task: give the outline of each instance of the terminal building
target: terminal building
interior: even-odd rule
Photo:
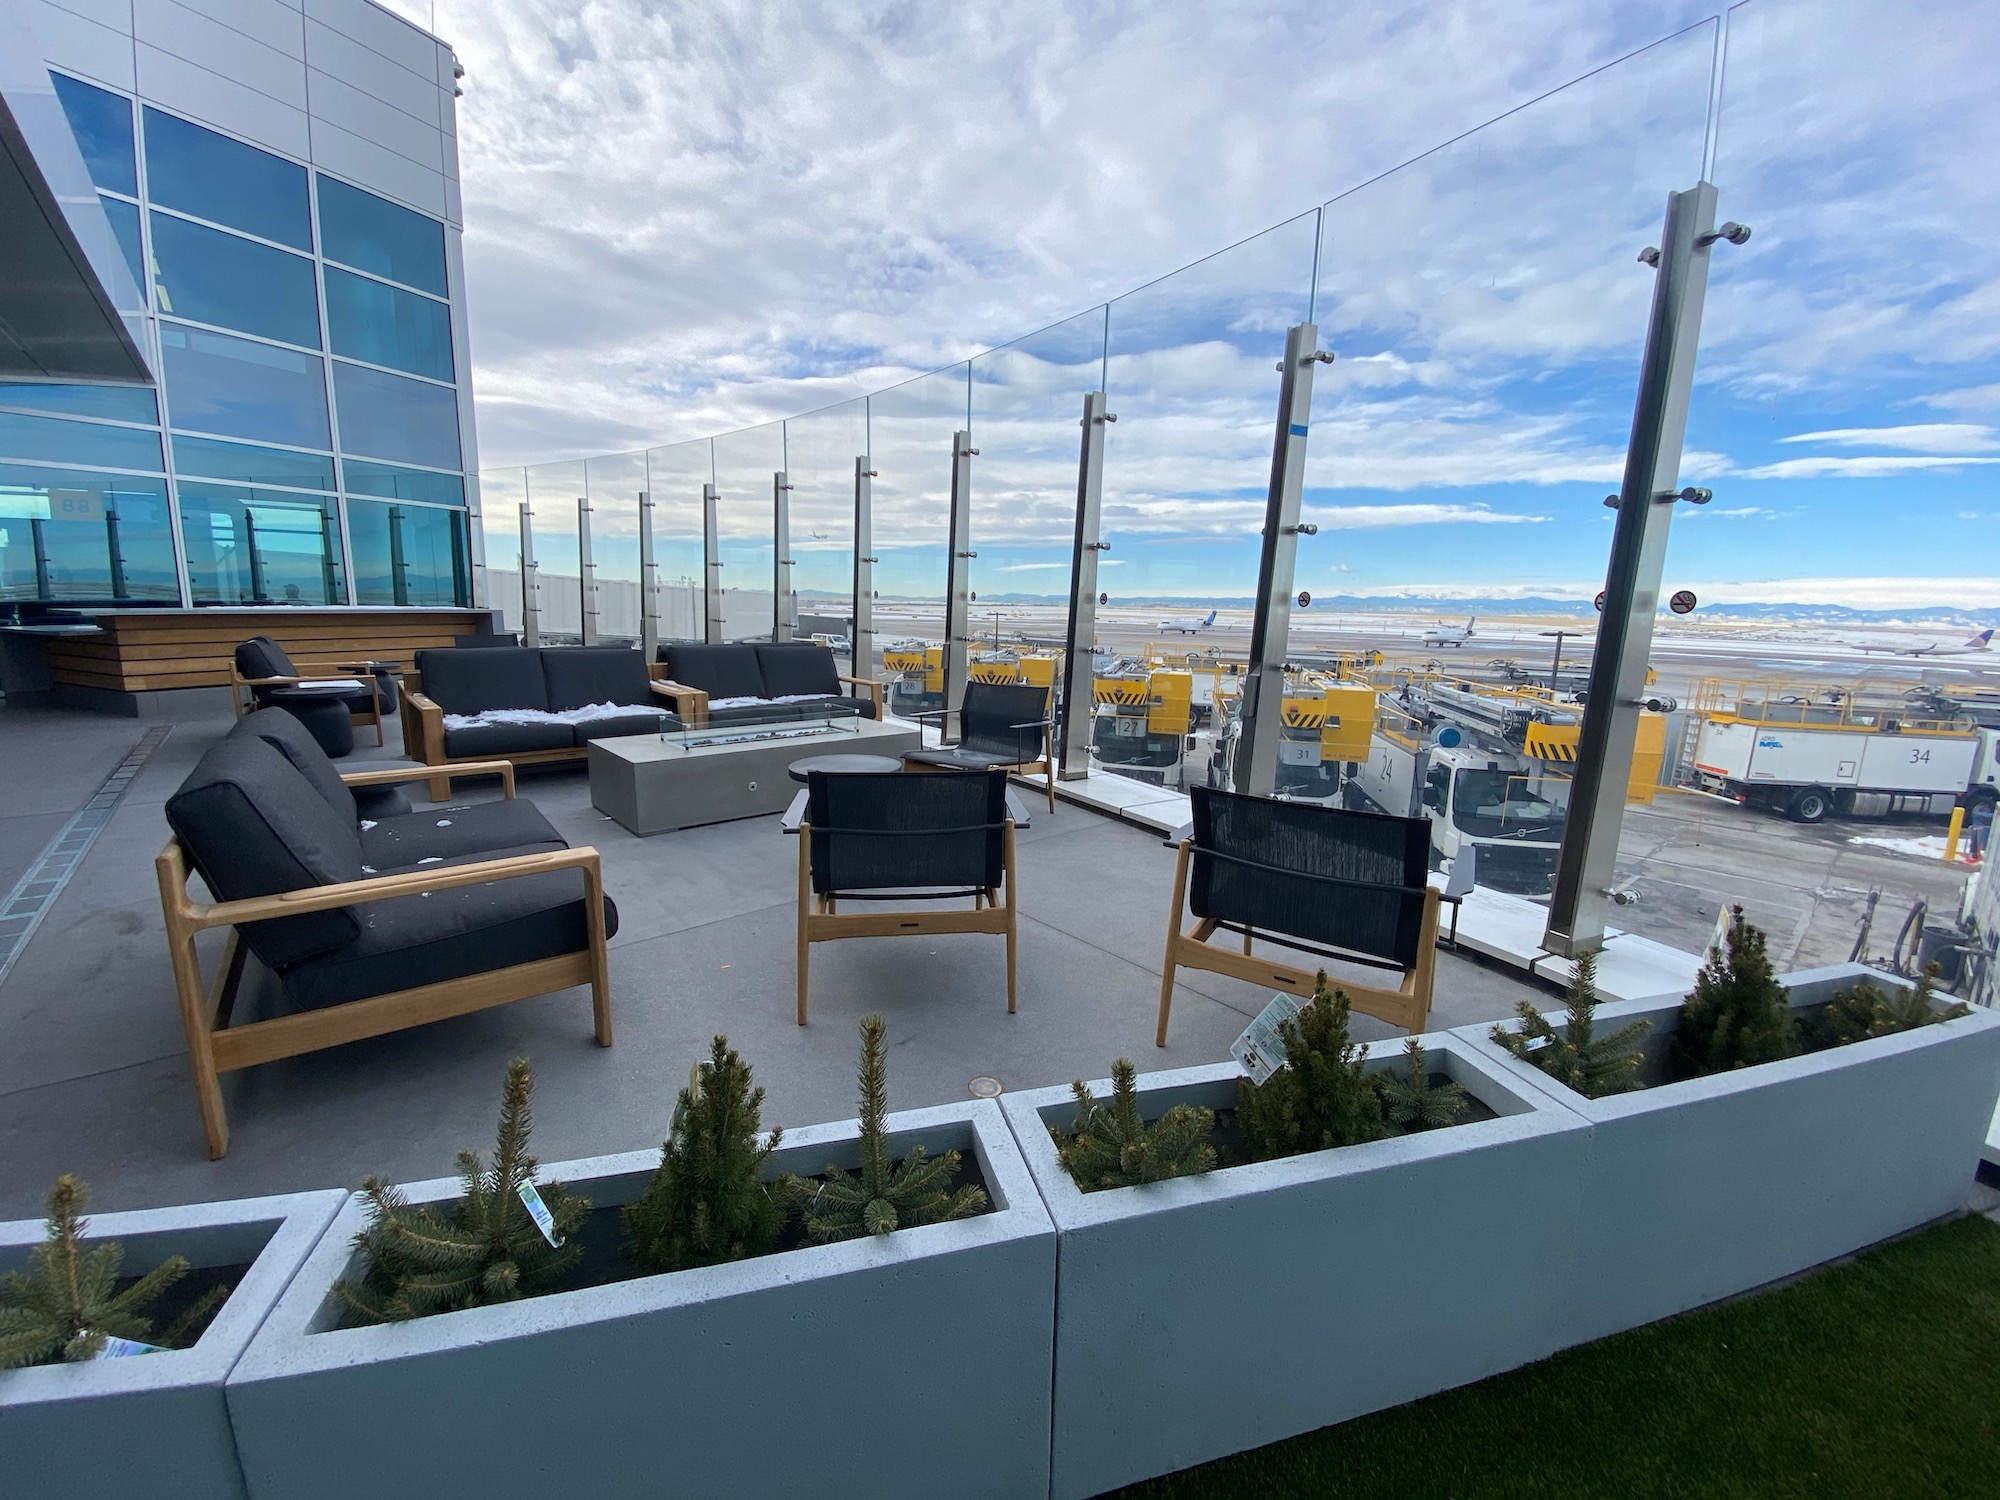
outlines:
[[[477,456],[467,343],[455,110],[460,68],[448,45],[367,0],[64,0],[4,0],[6,91],[21,193],[31,164],[62,223],[48,230],[82,252],[73,279],[119,315],[107,362],[67,368],[35,347],[30,320],[0,309],[0,615],[21,625],[79,610],[287,606],[451,607],[473,603]],[[26,221],[10,211],[9,256]],[[119,382],[78,384],[63,377],[81,372]]]

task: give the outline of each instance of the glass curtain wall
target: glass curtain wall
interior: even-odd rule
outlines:
[[[594,457],[586,461],[586,489],[591,511],[591,533],[599,614],[598,631],[600,644],[637,644],[641,635],[641,587],[639,541],[640,511],[639,495],[648,488],[646,454],[641,452]]]
[[[1637,255],[1657,240],[1668,193],[1698,181],[1706,138],[1717,29],[1711,22],[1667,40],[1541,99],[1328,203],[1323,210],[1314,312],[1321,345],[1338,356],[1316,375],[1302,519],[1318,531],[1299,540],[1296,588],[1314,602],[1293,612],[1291,677],[1279,774],[1280,794],[1429,819],[1434,867],[1470,865],[1477,885],[1546,899],[1566,825],[1578,706],[1552,696],[1581,684],[1612,528],[1603,497],[1620,485],[1655,274]],[[1362,694],[1345,687],[1366,666],[1340,654],[1359,622],[1390,658]],[[1410,596],[1464,604],[1435,623],[1384,611]],[[1567,645],[1572,672],[1555,683],[1557,645]]]
[[[785,423],[786,464],[790,483],[790,545],[801,635],[851,639],[854,548],[854,487],[856,458],[868,452],[867,402],[862,398],[796,418]],[[856,675],[873,675],[878,662],[865,671],[856,669]]]
[[[959,363],[869,397],[869,441],[875,476],[872,482],[872,521],[876,587],[875,626],[892,711],[915,713],[943,708],[943,660],[953,435],[969,428],[969,366]],[[980,459],[973,459],[973,487],[977,494]]]
[[[661,641],[702,641],[705,637],[705,604],[706,570],[704,547],[703,490],[715,477],[713,447],[709,438],[647,450],[648,487],[652,500],[659,633]]]
[[[188,600],[196,605],[469,603],[465,488],[458,418],[460,362],[451,344],[444,224],[284,157],[94,84],[56,73],[55,88],[158,332],[163,406],[151,391],[0,385],[0,515],[13,522],[0,546],[0,583],[10,603],[175,604],[183,597],[172,532],[177,508]]]
[[[534,556],[538,586],[541,637],[544,644],[580,644],[584,614],[578,526],[578,502],[585,492],[585,462],[577,460],[531,466],[526,471],[527,496],[531,509]]]
[[[1106,309],[1100,306],[970,361],[971,432],[979,454],[975,461],[969,573],[971,593],[969,676],[974,680],[1028,683],[1049,688],[1054,703],[1062,678],[1060,664],[1066,633],[1084,398],[1104,384]]]
[[[2000,99],[1984,61],[2000,44],[2000,12],[1960,0],[1911,9],[1857,0],[1757,0],[1730,10],[1712,170],[1721,216],[1753,227],[1747,244],[1715,246],[1687,439],[1686,480],[1713,488],[1712,504],[1675,507],[1664,585],[1700,601],[1688,617],[1664,616],[1655,661],[1662,689],[1681,700],[1676,747],[1685,774],[1742,805],[1669,796],[1627,818],[1619,868],[1647,897],[1619,922],[1656,934],[1680,912],[1704,923],[1735,902],[1765,931],[1780,969],[1862,958],[1912,971],[1935,959],[1952,981],[1972,965],[1952,926],[1968,881],[1969,830],[1990,819],[1992,788],[1978,786],[1980,725],[2000,723],[2000,697],[1980,634],[2000,621],[2000,298],[1991,246],[2000,214]],[[1721,721],[1704,734],[1702,716],[1721,711],[1759,728],[1736,752]],[[1947,817],[1956,801],[1968,831],[1957,861],[1946,861]]]
[[[789,620],[792,613],[789,585],[782,600],[774,595],[774,475],[785,468],[785,428],[780,421],[721,435],[714,440],[715,483],[718,489],[718,532],[723,592],[723,638],[730,641],[773,639],[775,611],[781,609]]]
[[[1097,693],[1107,704],[1093,728],[1093,768],[1175,791],[1194,783],[1231,786],[1232,725],[1247,657],[1280,381],[1277,369],[1289,329],[1309,315],[1318,214],[1308,213],[1126,295],[1108,308],[1105,368],[1109,411],[1119,419],[1107,435],[1099,586],[1098,643],[1104,649]]]

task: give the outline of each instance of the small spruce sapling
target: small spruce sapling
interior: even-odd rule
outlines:
[[[776,1244],[785,1216],[761,1172],[780,1140],[781,1131],[761,1134],[760,1111],[766,1091],[751,1086],[751,1070],[720,1034],[713,1039],[709,1063],[679,1095],[672,1128],[662,1147],[661,1161],[642,1197],[624,1211],[627,1258],[645,1275],[745,1259],[766,1253]]]
[[[116,1289],[124,1251],[120,1241],[105,1241],[85,1251],[86,1220],[80,1215],[89,1190],[76,1176],[64,1175],[53,1185],[46,1199],[46,1238],[30,1251],[30,1271],[0,1275],[0,1370],[94,1359],[110,1337],[177,1348],[228,1297],[228,1287],[216,1287],[192,1304],[156,1339],[142,1310],[188,1273],[189,1261],[175,1254],[122,1291]]]
[[[1467,1104],[1466,1090],[1452,1079],[1432,1084],[1425,1047],[1413,1035],[1406,1041],[1404,1069],[1381,1071],[1372,1076],[1381,1098],[1384,1119],[1394,1130],[1405,1134],[1451,1126],[1465,1111]]]
[[[890,1161],[884,1122],[887,1111],[885,1044],[887,1024],[879,1014],[861,1019],[863,1048],[859,1077],[861,1165],[855,1177],[830,1166],[818,1182],[788,1176],[782,1188],[801,1213],[807,1237],[814,1243],[832,1243],[965,1218],[985,1210],[986,1192],[976,1184],[949,1189],[961,1159],[955,1148],[933,1159],[917,1144],[901,1162]]]
[[[1928,964],[1910,989],[1898,985],[1887,991],[1867,980],[1837,992],[1810,1028],[1815,1045],[1831,1047],[1894,1034],[1968,1015],[1970,1008],[1960,1001],[1938,1006],[1933,995],[1940,967]]]
[[[1091,1192],[1204,1173],[1214,1168],[1217,1154],[1209,1139],[1214,1125],[1213,1111],[1184,1103],[1175,1105],[1150,1124],[1139,1113],[1135,1064],[1121,1057],[1112,1066],[1112,1094],[1108,1103],[1097,1100],[1082,1080],[1072,1082],[1078,1111],[1068,1133],[1050,1128],[1060,1162],[1082,1191]]]
[[[1597,954],[1594,950],[1577,957],[1565,998],[1569,1018],[1559,1032],[1530,1000],[1517,1001],[1518,1032],[1495,1025],[1491,1040],[1577,1093],[1593,1099],[1637,1088],[1637,1071],[1643,1056],[1637,1044],[1650,1025],[1645,1019],[1635,1020],[1602,1037],[1595,1030]]]
[[[552,1218],[557,1247],[547,1242],[519,1196],[521,1185],[532,1182],[538,1161],[526,1152],[531,1126],[532,1077],[527,1059],[515,1059],[507,1068],[493,1164],[487,1170],[476,1151],[459,1152],[460,1196],[455,1203],[438,1207],[411,1205],[394,1186],[372,1175],[362,1183],[371,1222],[353,1238],[368,1266],[360,1282],[336,1281],[333,1292],[364,1323],[392,1322],[518,1299],[560,1289],[565,1274],[582,1253],[569,1236],[589,1211],[590,1201],[551,1183],[537,1189]]]
[[[1786,1058],[1798,1052],[1798,1032],[1768,955],[1765,934],[1745,920],[1742,907],[1735,905],[1723,948],[1711,954],[1697,977],[1695,989],[1683,1001],[1670,1052],[1678,1077],[1691,1078],[1712,1075]]]
[[[1284,1020],[1278,1025],[1287,1061],[1260,1085],[1243,1078],[1238,1085],[1238,1117],[1252,1155],[1258,1159],[1277,1158],[1380,1139],[1389,1133],[1383,1116],[1381,1095],[1364,1071],[1363,1046],[1350,1038],[1351,1002],[1344,990],[1330,987],[1326,973],[1318,973],[1313,998],[1295,1020]]]

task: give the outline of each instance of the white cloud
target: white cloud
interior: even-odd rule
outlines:
[[[1968,465],[2000,464],[2000,458],[1952,455],[1867,455],[1851,457],[1813,457],[1782,461],[1741,470],[1741,477],[1752,479],[1873,478],[1935,470],[1949,470]]]
[[[1495,511],[1485,506],[1438,503],[1412,503],[1357,506],[1311,506],[1304,509],[1306,518],[1326,530],[1366,530],[1413,526],[1447,524],[1499,525],[1543,523],[1549,516],[1517,514]]]
[[[1000,573],[1013,573],[1043,571],[1055,571],[1068,572],[1072,564],[1067,560],[1062,561],[1026,562],[1005,565],[989,570]],[[1099,569],[1125,565],[1121,559],[1100,558],[1097,564]]]
[[[1935,423],[1882,427],[1848,428],[1811,432],[1780,438],[1783,443],[1816,443],[1829,446],[1887,448],[1927,454],[1968,454],[1990,452],[2000,448],[2000,440],[1990,426],[1965,423]]]

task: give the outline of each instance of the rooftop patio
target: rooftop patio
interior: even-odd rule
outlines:
[[[10,1144],[0,1173],[0,1218],[36,1216],[49,1182],[66,1170],[87,1179],[98,1211],[356,1183],[371,1171],[405,1182],[446,1172],[457,1149],[489,1146],[501,1072],[510,1057],[528,1055],[538,1070],[536,1151],[549,1162],[642,1147],[660,1140],[689,1067],[717,1031],[729,1034],[768,1091],[766,1121],[795,1126],[853,1115],[857,1018],[878,1010],[890,1021],[892,1108],[912,1108],[966,1098],[970,1079],[990,1075],[1011,1091],[1103,1075],[1118,1055],[1151,1069],[1220,1060],[1269,992],[1221,976],[1182,971],[1167,1049],[1151,1046],[1174,861],[1157,834],[1066,804],[1052,816],[1030,797],[1031,826],[1020,832],[1020,1011],[1007,1014],[1000,940],[976,935],[851,940],[814,949],[811,1026],[793,1024],[796,847],[772,815],[639,840],[593,809],[582,767],[523,774],[520,786],[572,844],[598,847],[621,924],[610,948],[616,1042],[608,1051],[592,1044],[587,993],[576,989],[224,1076],[232,1139],[223,1161],[206,1160],[169,968],[152,860],[168,837],[162,804],[230,722],[226,714],[172,724],[0,983],[0,1131]],[[11,889],[148,732],[148,722],[11,708],[0,713],[0,888]],[[1534,989],[1514,974],[1441,953],[1432,1028],[1500,1017]],[[347,771],[404,763],[394,742],[341,761]],[[1385,1024],[1357,1015],[1355,1030],[1364,1040],[1393,1034]],[[253,1014],[265,986],[248,978],[238,1016]],[[469,798],[499,796],[496,782],[470,782]]]

